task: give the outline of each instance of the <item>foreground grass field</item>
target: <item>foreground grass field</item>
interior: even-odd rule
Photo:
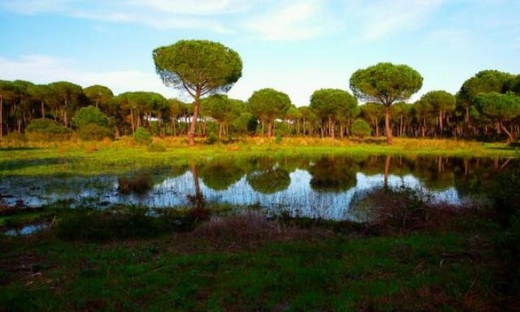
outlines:
[[[330,224],[311,222],[269,222],[253,212],[218,221],[210,221],[187,233],[168,233],[154,238],[99,241],[67,240],[50,230],[27,237],[2,237],[0,268],[0,309],[7,311],[123,311],[403,311],[499,311],[504,308],[511,308],[511,299],[495,292],[499,282],[500,264],[494,261],[495,254],[491,245],[496,229],[492,224],[477,218],[453,218],[441,227],[399,235],[371,235],[345,224]]]

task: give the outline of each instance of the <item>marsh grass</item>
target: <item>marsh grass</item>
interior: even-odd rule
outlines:
[[[0,305],[12,311],[50,310],[69,311],[73,310],[128,311],[157,310],[192,311],[226,310],[235,311],[365,311],[418,310],[491,311],[509,307],[510,299],[497,302],[500,294],[493,292],[495,265],[489,243],[493,236],[479,224],[479,215],[460,215],[458,221],[449,221],[449,227],[429,223],[427,231],[413,227],[413,231],[390,231],[384,235],[366,230],[367,226],[381,226],[376,224],[354,226],[350,223],[284,218],[269,220],[258,210],[236,211],[224,218],[215,215],[186,232],[176,229],[186,212],[174,209],[164,210],[122,206],[106,211],[87,209],[61,211],[57,224],[49,230],[26,237],[0,237],[0,278]],[[473,226],[455,226],[463,220]],[[451,211],[444,220],[453,218]]]

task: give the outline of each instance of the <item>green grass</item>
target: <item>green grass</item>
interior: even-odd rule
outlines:
[[[128,172],[128,167],[133,170],[162,168],[223,157],[266,156],[307,156],[338,155],[357,156],[380,155],[431,156],[484,157],[514,157],[518,154],[516,148],[510,148],[504,143],[483,143],[452,140],[408,139],[395,139],[394,145],[388,146],[381,139],[364,142],[311,138],[284,138],[281,143],[276,143],[274,138],[254,138],[227,144],[206,145],[201,142],[191,148],[178,139],[156,139],[155,143],[165,147],[159,151],[142,146],[135,146],[127,139],[111,142],[66,142],[58,144],[34,144],[22,148],[18,147],[0,146],[0,175],[34,175],[63,174],[120,173]]]
[[[89,310],[114,311],[397,311],[482,311],[496,307],[497,294],[493,290],[496,282],[494,254],[489,246],[496,229],[482,218],[457,218],[445,221],[452,229],[417,231],[404,235],[367,236],[338,229],[338,225],[330,222],[299,227],[291,223],[270,223],[255,213],[206,223],[189,233],[167,233],[151,238],[130,238],[97,242],[59,239],[53,229],[28,237],[0,237],[0,306],[10,311],[85,311]]]

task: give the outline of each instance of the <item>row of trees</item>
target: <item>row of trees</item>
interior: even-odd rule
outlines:
[[[456,95],[440,90],[430,91],[413,103],[404,102],[422,87],[422,78],[419,73],[407,66],[382,63],[356,71],[349,80],[352,94],[345,90],[333,89],[320,89],[313,92],[308,106],[296,107],[285,93],[272,89],[262,89],[254,92],[246,102],[230,98],[224,95],[240,77],[242,64],[238,54],[220,44],[206,41],[182,41],[171,46],[155,49],[154,54],[158,73],[166,84],[185,90],[194,98],[194,103],[185,103],[177,99],[168,99],[155,92],[126,92],[116,96],[108,87],[96,85],[85,88],[70,82],[56,82],[42,85],[20,80],[12,81],[0,81],[0,138],[9,133],[23,134],[32,120],[51,119],[65,129],[80,129],[90,122],[110,130],[114,136],[131,135],[141,126],[156,135],[187,135],[190,142],[197,132],[201,135],[214,134],[219,137],[251,134],[271,136],[275,135],[316,136],[336,138],[352,135],[353,125],[369,125],[370,136],[386,135],[390,144],[392,136],[421,137],[452,137],[506,139],[513,141],[520,131],[520,76],[493,70],[484,70],[465,81]]]

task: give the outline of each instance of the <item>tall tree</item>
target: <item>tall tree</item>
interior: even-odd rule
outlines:
[[[373,125],[375,133],[373,134],[377,137],[381,136],[380,135],[379,126],[381,120],[385,115],[385,108],[379,104],[373,102],[369,102],[362,105],[360,105],[361,114],[365,119],[368,123]]]
[[[431,91],[425,94],[421,97],[421,101],[426,102],[437,115],[440,134],[441,136],[444,130],[444,126],[443,122],[446,113],[452,112],[455,108],[456,101],[453,95],[445,91],[439,90],[434,90],[436,91]]]
[[[89,100],[91,105],[93,105],[98,108],[99,108],[103,111],[105,110],[107,105],[114,96],[112,90],[105,86],[99,85],[95,85],[84,88],[84,92],[86,96]]]
[[[475,97],[475,102],[479,111],[486,116],[496,122],[499,127],[507,134],[509,142],[514,141],[514,134],[505,127],[504,122],[511,120],[520,115],[520,97],[510,92],[503,94],[495,92],[491,92],[489,93],[481,93]]]
[[[309,107],[315,112],[317,116],[328,123],[328,130],[331,138],[335,138],[335,130],[334,132],[335,123],[339,116],[341,110],[347,110],[356,106],[357,102],[355,98],[346,91],[338,89],[321,89],[315,91],[311,96],[310,105]],[[322,136],[324,136],[323,126],[322,128]]]
[[[268,138],[273,136],[274,122],[276,118],[282,118],[291,106],[291,101],[288,95],[282,92],[270,88],[266,88],[254,92],[248,101],[251,110],[254,115],[268,124]]]
[[[504,93],[511,88],[511,81],[515,78],[511,74],[495,70],[482,70],[464,82],[457,95],[457,102],[461,107],[464,112],[464,122],[468,127],[470,124],[470,109],[474,103],[474,100],[477,95],[481,93],[487,93],[491,92]]]
[[[0,80],[0,140],[4,139],[3,138],[4,130],[4,102],[9,103],[14,102],[16,97],[17,91],[15,86],[12,81]],[[9,125],[6,121],[6,129],[8,130]]]
[[[64,126],[67,127],[69,126],[69,120],[68,116],[85,101],[85,98],[82,87],[73,83],[64,81],[60,81],[49,84],[58,98],[60,103],[61,117],[63,121]]]
[[[188,141],[189,145],[194,145],[194,140],[197,120],[199,114],[200,98],[206,95],[217,93],[225,93],[229,91],[234,84],[242,76],[242,61],[237,52],[219,43],[203,40],[182,40],[172,45],[156,48],[153,52],[153,57],[157,73],[158,73],[165,85],[184,90],[194,98],[194,106],[190,129],[188,133]]]
[[[388,144],[392,145],[392,136],[390,124],[390,118],[391,114],[390,107],[394,102],[408,100],[412,95],[420,90],[423,82],[423,78],[417,71],[406,65],[395,65],[391,63],[380,63],[364,69],[357,70],[350,78],[350,87],[356,97],[363,101],[372,101],[382,104],[385,108],[385,130]]]

